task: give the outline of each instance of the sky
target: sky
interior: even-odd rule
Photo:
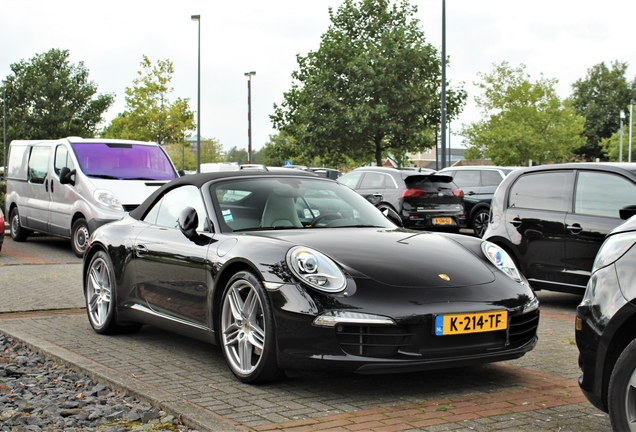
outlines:
[[[296,57],[319,49],[321,38],[330,25],[329,6],[336,10],[343,0],[152,0],[0,0],[0,75],[3,79],[11,74],[10,65],[55,48],[69,50],[71,63],[83,62],[100,93],[114,93],[115,102],[105,115],[106,124],[125,109],[125,89],[132,86],[144,54],[154,63],[168,58],[174,65],[171,100],[189,97],[191,110],[197,111],[198,31],[200,25],[201,75],[200,99],[201,113],[201,137],[218,139],[226,151],[233,147],[248,150],[247,71],[257,72],[251,79],[252,151],[259,150],[275,132],[270,120],[274,104],[280,104],[292,84],[291,73],[299,68]],[[633,40],[636,0],[446,0],[446,52],[450,59],[446,73],[451,86],[463,85],[468,93],[468,101],[461,115],[449,127],[453,131],[482,118],[473,99],[480,94],[473,82],[479,81],[479,73],[490,73],[494,65],[505,61],[514,67],[524,64],[532,81],[544,77],[558,79],[557,90],[562,98],[570,96],[573,82],[586,77],[588,69],[604,61],[608,66],[615,60],[628,63],[627,77],[631,82],[636,74],[636,44]],[[440,51],[442,47],[442,0],[410,0],[418,9],[417,18],[428,42]],[[450,146],[461,145],[462,138],[453,134]],[[200,23],[190,20],[192,15],[201,15]]]

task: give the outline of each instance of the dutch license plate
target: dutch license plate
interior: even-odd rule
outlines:
[[[435,335],[448,335],[472,333],[495,331],[507,329],[508,323],[508,311],[494,311],[489,312],[466,314],[441,315],[436,316],[435,327]]]
[[[436,225],[452,225],[453,223],[453,219],[451,218],[433,218],[433,224]]]

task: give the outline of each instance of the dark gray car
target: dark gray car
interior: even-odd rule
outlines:
[[[463,201],[463,191],[452,181],[452,177],[445,175],[439,175],[429,170],[402,170],[384,167],[362,167],[340,177],[337,181],[349,187],[373,202],[380,210],[391,209],[399,214],[405,228],[453,232],[459,232],[460,227],[465,226],[466,218]]]

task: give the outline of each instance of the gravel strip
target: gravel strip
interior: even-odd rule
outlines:
[[[149,406],[125,394],[93,381],[88,377],[65,367],[42,355],[31,351],[24,345],[0,332],[0,432],[44,431],[90,431],[111,432],[152,430],[157,431],[194,431],[180,424],[180,420],[158,408]]]

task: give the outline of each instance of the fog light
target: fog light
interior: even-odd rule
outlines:
[[[581,318],[577,316],[575,319],[575,330],[580,331],[582,330],[582,320]]]

